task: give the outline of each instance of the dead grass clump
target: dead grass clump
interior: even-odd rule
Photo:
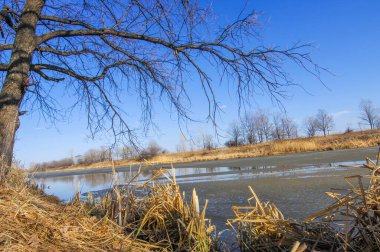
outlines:
[[[353,176],[345,178],[352,186],[348,193],[343,194],[329,192],[326,194],[336,200],[335,204],[311,216],[304,221],[293,221],[285,218],[281,212],[273,203],[267,202],[261,202],[253,190],[249,188],[253,196],[248,201],[250,204],[252,200],[255,203],[245,207],[233,207],[235,218],[227,222],[236,232],[240,247],[242,251],[290,251],[298,252],[307,251],[380,251],[380,166],[367,158],[367,167],[371,170],[371,174],[368,188],[364,188],[363,182],[361,176]],[[358,182],[356,186],[350,181],[357,178]]]
[[[298,244],[294,251],[304,251],[311,243],[314,250],[335,251],[338,241],[334,236],[335,232],[330,226],[322,223],[300,223],[286,219],[278,208],[272,202],[261,202],[250,186],[249,189],[253,196],[247,200],[251,206],[233,207],[235,218],[227,221],[227,224],[236,232],[239,245],[241,251],[289,251],[293,248],[296,241],[301,241],[302,243]]]
[[[352,187],[349,193],[344,195],[330,192],[326,194],[336,200],[336,203],[324,210],[309,217],[308,220],[318,219],[329,223],[337,227],[339,231],[337,234],[342,244],[342,250],[347,251],[380,251],[380,167],[374,162],[367,158],[367,162],[366,167],[370,169],[371,174],[368,188],[364,188],[363,182],[361,176],[353,176],[345,178]],[[357,179],[357,184],[352,183],[352,179]]]
[[[209,221],[205,219],[205,213],[207,205],[207,200],[201,212],[198,197],[194,189],[191,196],[189,205],[185,199],[185,195],[180,193],[179,186],[176,184],[175,177],[171,178],[168,176],[167,171],[160,170],[148,181],[140,186],[136,186],[133,190],[129,187],[125,187],[121,189],[117,186],[109,193],[105,195],[98,206],[94,208],[94,213],[99,213],[113,220],[120,225],[124,227],[126,233],[129,233],[131,237],[143,240],[161,247],[169,251],[208,251],[212,250],[213,242],[211,235],[214,228]],[[159,183],[156,179],[163,176],[167,177],[171,183]]]
[[[285,141],[273,142],[272,147],[272,152],[273,154],[294,153],[301,152],[310,151],[318,149],[318,148],[315,142],[306,139],[302,139],[302,141],[297,140],[289,141]]]
[[[7,182],[18,182],[12,185],[10,183],[0,186],[0,250],[3,251],[148,251],[149,245],[130,238],[123,233],[121,228],[106,219],[99,219],[89,216],[87,210],[83,204],[71,204],[65,205],[57,203],[57,199],[53,200],[53,197],[47,198],[41,191],[26,185],[19,171],[13,173]]]

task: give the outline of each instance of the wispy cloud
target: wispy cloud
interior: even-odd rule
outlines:
[[[331,114],[334,118],[338,118],[352,113],[351,111],[347,110],[343,110],[341,111],[340,111],[332,113]]]

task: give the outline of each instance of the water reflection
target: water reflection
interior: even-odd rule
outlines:
[[[238,167],[215,167],[193,168],[180,168],[175,170],[177,181],[179,183],[222,181],[262,178],[274,176],[280,176],[282,177],[299,175],[301,177],[306,178],[318,173],[331,170],[337,171],[347,169],[338,166],[347,163],[330,163],[317,165],[303,166],[288,166],[284,165],[274,166],[267,165]],[[143,169],[139,171],[131,170],[124,172],[118,172],[114,174],[110,173],[97,173],[55,177],[41,178],[34,180],[43,187],[47,193],[55,195],[64,200],[70,200],[76,192],[86,193],[87,192],[108,189],[113,186],[113,182],[117,180],[120,185],[126,184],[130,183],[132,179],[139,182],[143,182],[150,178],[155,171],[152,169]],[[172,174],[172,169],[168,169],[168,173]],[[349,164],[353,164],[351,161]],[[165,179],[163,176],[161,179]]]

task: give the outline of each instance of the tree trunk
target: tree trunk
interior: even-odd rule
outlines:
[[[19,126],[19,108],[29,83],[29,71],[33,53],[36,47],[36,29],[38,18],[45,3],[45,0],[28,0],[25,4],[21,14],[20,20],[18,24],[11,57],[6,78],[0,93],[0,159],[1,163],[0,168],[0,181],[4,179],[10,170],[13,157],[13,150],[16,130]]]

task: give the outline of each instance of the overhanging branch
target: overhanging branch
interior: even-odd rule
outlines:
[[[59,82],[64,80],[64,78],[56,78],[49,76],[42,71],[42,70],[37,67],[33,66],[31,66],[31,70],[39,75],[44,79],[48,81]]]
[[[9,65],[8,64],[4,64],[0,63],[0,71],[8,71]]]
[[[78,73],[72,70],[53,65],[45,64],[36,64],[31,66],[31,70],[32,70],[38,73],[38,71],[41,72],[41,70],[48,70],[58,72],[64,74],[82,81],[93,82],[103,79],[104,79],[108,71],[112,68],[113,68],[129,63],[126,61],[121,61],[113,64],[108,65],[104,67],[102,72],[101,74],[94,77],[85,76]]]
[[[161,39],[140,34],[123,32],[112,29],[91,29],[85,30],[60,30],[47,33],[38,37],[37,40],[37,44],[40,45],[52,39],[60,37],[68,37],[93,36],[110,35],[122,38],[128,39],[139,40],[149,42],[155,44],[161,45],[175,50],[176,46],[172,43],[170,43]]]
[[[81,26],[85,28],[89,29],[93,28],[91,26],[85,23],[80,21],[72,20],[61,18],[55,16],[41,15],[40,20],[51,21],[64,24],[70,25],[74,25]]]
[[[52,48],[52,47],[45,46],[43,47],[39,47],[38,50],[39,51],[41,52],[52,53],[56,55],[63,56],[71,56],[85,54],[91,54],[100,56],[105,59],[109,58],[108,57],[108,56],[102,53],[86,48],[79,50],[67,51],[63,51]]]
[[[0,44],[0,51],[11,50],[13,49],[13,45],[11,44]]]

